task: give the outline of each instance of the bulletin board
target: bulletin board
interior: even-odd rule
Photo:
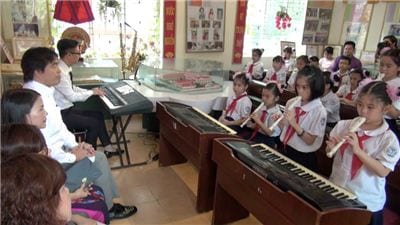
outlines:
[[[399,41],[400,39],[400,3],[387,3],[386,8],[385,16],[385,20],[382,31],[382,34],[381,41],[385,36],[390,35],[394,35]]]
[[[186,3],[186,52],[220,52],[224,51],[224,40],[225,18],[225,0],[216,0],[212,1],[198,0],[188,0]]]
[[[308,1],[303,35],[302,44],[305,45],[323,45],[327,44],[328,40],[333,8],[333,1]]]

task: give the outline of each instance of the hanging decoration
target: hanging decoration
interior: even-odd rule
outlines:
[[[94,19],[93,13],[88,0],[81,0],[71,1],[57,0],[55,7],[54,14],[54,19],[74,24],[74,25],[87,22],[93,21]]]
[[[282,6],[279,8],[281,8],[277,13],[275,19],[276,24],[276,28],[280,30],[283,29],[290,28],[291,26],[291,21],[292,19],[287,12],[287,8]]]

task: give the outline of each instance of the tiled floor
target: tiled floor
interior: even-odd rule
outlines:
[[[157,140],[154,134],[148,133],[141,128],[141,116],[134,116],[127,130],[127,137],[130,141],[128,147],[132,162],[141,165],[123,169],[113,170],[113,174],[117,182],[121,196],[117,201],[127,204],[135,204],[138,208],[138,213],[128,219],[111,221],[111,225],[127,225],[150,224],[184,224],[207,225],[211,224],[212,216],[212,211],[200,214],[195,211],[195,195],[197,192],[197,182],[198,174],[196,169],[190,163],[186,163],[169,167],[158,167],[158,161],[150,160],[158,150]],[[391,218],[386,218],[385,225],[391,225],[398,224],[399,216],[391,212],[384,213]],[[244,225],[261,224],[252,215],[250,217],[232,224]],[[119,166],[119,157],[114,157],[109,160],[111,166]]]
[[[127,130],[127,136],[130,141],[129,146],[129,152],[133,163],[140,163],[147,162],[147,164],[123,169],[113,170],[113,174],[117,182],[121,196],[117,201],[127,204],[135,204],[138,208],[138,213],[128,219],[120,220],[113,220],[110,224],[115,225],[159,224],[202,224],[206,225],[211,224],[212,212],[198,214],[195,209],[195,195],[197,191],[197,178],[198,174],[196,170],[190,163],[186,163],[169,167],[158,167],[158,161],[150,161],[148,156],[153,156],[155,151],[157,151],[157,141],[152,134],[147,134],[141,128],[141,117],[136,115]],[[260,224],[253,216],[233,224]],[[114,157],[109,160],[111,166],[119,165],[119,157]]]

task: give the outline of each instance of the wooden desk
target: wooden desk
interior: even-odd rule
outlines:
[[[211,161],[212,149],[212,142],[214,138],[232,136],[232,134],[228,132],[223,133],[213,132],[202,132],[197,128],[182,121],[186,118],[178,118],[171,113],[163,103],[157,102],[156,114],[160,122],[159,162],[160,166],[168,166],[185,162],[188,160],[199,170],[196,208],[198,212],[204,212],[212,209],[216,174],[216,165]]]
[[[286,192],[282,191],[273,184],[261,176],[235,157],[231,149],[230,149],[221,142],[229,139],[216,139],[213,143],[213,148],[212,159],[217,165],[217,174],[212,224],[216,225],[229,223],[247,217],[250,211],[261,223],[268,225],[312,225],[316,224],[327,225],[337,225],[341,224],[352,225],[364,225],[369,223],[371,213],[362,209],[349,208],[333,209],[325,211],[319,211],[297,195],[290,191]]]

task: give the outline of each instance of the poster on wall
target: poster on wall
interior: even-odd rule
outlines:
[[[186,4],[186,52],[220,52],[224,51],[224,40],[225,18],[225,0],[188,0]]]
[[[12,3],[11,13],[12,21],[14,36],[17,37],[39,37],[39,27],[38,18],[35,12],[35,0],[24,0],[26,1],[13,0]]]
[[[394,35],[399,41],[400,39],[400,3],[387,3],[385,17],[385,22],[382,30],[382,34],[381,41],[385,36],[390,35]]]
[[[329,35],[329,31],[331,22],[333,5],[328,2],[309,2],[307,7],[306,14],[304,29],[302,43],[304,45],[323,45],[327,44]]]
[[[345,10],[340,43],[344,43],[347,41],[352,41],[356,43],[356,51],[355,56],[360,58],[361,51],[364,47],[364,43],[365,43],[368,31],[369,22],[371,17],[372,11],[372,4],[366,4],[359,2],[361,3],[347,4]]]

